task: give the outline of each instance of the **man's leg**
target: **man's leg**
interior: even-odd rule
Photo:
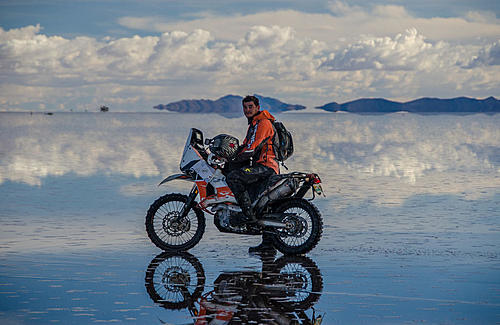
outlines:
[[[262,235],[262,241],[259,245],[250,247],[248,248],[249,253],[264,253],[267,255],[272,255],[276,254],[276,250],[273,245],[272,239],[270,234],[269,234],[265,232]]]
[[[251,205],[252,203],[250,196],[248,192],[248,187],[267,178],[275,172],[271,168],[258,164],[251,167],[244,167],[232,171],[227,175],[226,180],[243,212],[250,221],[256,221],[255,213]]]
[[[247,186],[259,179],[254,176],[250,167],[242,168],[236,169],[230,172],[226,179],[228,184],[234,195],[243,213],[246,217],[248,221],[256,221],[256,217],[251,205],[251,199],[247,190]]]
[[[266,179],[274,174],[274,170],[268,167],[260,165],[253,167],[247,167],[234,170],[228,174],[226,180],[242,210],[249,220],[256,220],[255,213],[251,206],[251,201],[247,189],[249,185],[258,181],[268,180]],[[262,236],[262,243],[257,246],[248,248],[250,253],[264,252],[275,253],[275,250],[272,244],[271,234],[264,232]]]

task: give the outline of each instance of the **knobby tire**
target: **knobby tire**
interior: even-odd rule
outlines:
[[[312,250],[318,243],[321,238],[323,229],[323,223],[321,215],[316,206],[304,199],[292,198],[287,200],[278,207],[277,212],[284,212],[290,209],[304,210],[311,219],[312,224],[308,225],[311,229],[311,233],[305,242],[296,246],[285,243],[280,237],[279,233],[273,234],[273,244],[279,251],[286,255],[296,255],[305,254]]]
[[[163,252],[152,260],[147,269],[145,277],[145,285],[148,293],[152,300],[167,309],[171,310],[188,308],[192,304],[202,295],[204,289],[205,277],[203,266],[197,258],[186,252],[175,253]],[[172,298],[172,292],[169,292],[170,289],[177,293],[181,292],[180,288],[171,288],[165,283],[159,282],[155,283],[155,273],[161,269],[168,273],[168,269],[162,268],[164,264],[169,262],[172,259],[172,265],[166,264],[172,268],[176,266],[175,270],[181,269],[184,270],[189,267],[194,269],[195,274],[195,278],[190,278],[191,282],[187,284],[189,287],[184,289],[186,293],[183,300],[176,301],[172,301],[168,298]],[[162,274],[156,278],[162,278],[166,276]]]
[[[158,210],[161,212],[165,212],[165,208],[162,207],[172,202],[182,203],[181,207],[187,202],[188,198],[186,195],[176,193],[165,195],[157,199],[150,207],[147,213],[145,224],[148,236],[153,243],[162,250],[172,252],[185,251],[195,246],[201,239],[205,230],[205,218],[203,212],[194,205],[191,209],[190,213],[195,212],[197,223],[197,228],[192,238],[183,243],[176,245],[167,243],[159,236],[155,230],[154,224],[156,223],[161,216],[157,214]]]

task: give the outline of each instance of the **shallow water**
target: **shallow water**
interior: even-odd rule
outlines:
[[[178,171],[178,163],[189,127],[198,127],[208,138],[223,132],[243,138],[246,125],[244,118],[228,119],[215,115],[141,114],[118,113],[33,115],[21,113],[0,113],[0,323],[5,324],[87,323],[104,322],[185,324],[194,322],[192,304],[180,304],[174,309],[153,294],[146,275],[156,269],[164,286],[172,270],[184,270],[192,282],[189,296],[170,296],[190,298],[197,310],[220,302],[221,280],[238,283],[232,290],[231,300],[242,292],[247,294],[232,321],[249,322],[255,314],[262,323],[271,323],[272,318],[312,320],[313,314],[324,318],[323,324],[393,324],[410,323],[453,324],[495,324],[500,318],[500,226],[500,116],[474,115],[470,116],[394,114],[389,115],[315,114],[282,114],[278,116],[294,134],[295,154],[287,163],[290,170],[313,171],[320,174],[327,197],[313,200],[322,213],[325,225],[323,239],[304,261],[285,261],[278,255],[276,264],[247,254],[247,247],[258,243],[259,237],[219,234],[209,218],[203,241],[186,256],[157,256],[160,252],[147,238],[144,228],[145,211],[154,200],[165,193],[188,191],[190,185],[179,182],[160,187],[156,186],[163,178]],[[291,276],[301,277],[304,287],[292,288],[277,285],[274,291],[265,286]],[[296,300],[310,295],[312,299],[301,307]],[[180,285],[173,284],[168,292],[179,292]],[[195,280],[201,273],[205,279],[203,285]],[[234,303],[223,300],[225,306],[235,307]]]

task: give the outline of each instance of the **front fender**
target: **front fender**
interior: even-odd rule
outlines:
[[[178,179],[189,181],[194,181],[192,177],[186,174],[173,174],[175,175],[171,175],[163,180],[163,181],[158,184],[158,186],[159,186],[165,183],[173,180]]]

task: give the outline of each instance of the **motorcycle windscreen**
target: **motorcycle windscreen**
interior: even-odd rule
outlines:
[[[192,170],[193,171],[206,181],[208,181],[214,173],[214,169],[208,165],[196,148],[201,146],[203,149],[203,136],[202,132],[194,128],[192,128],[188,137],[186,143],[183,154],[180,164],[180,169],[184,172],[188,170]]]
[[[200,130],[192,128],[187,138],[183,153],[180,164],[181,171],[187,170],[202,158],[198,151],[193,147],[193,143],[198,143],[198,141],[202,141],[203,136]]]

